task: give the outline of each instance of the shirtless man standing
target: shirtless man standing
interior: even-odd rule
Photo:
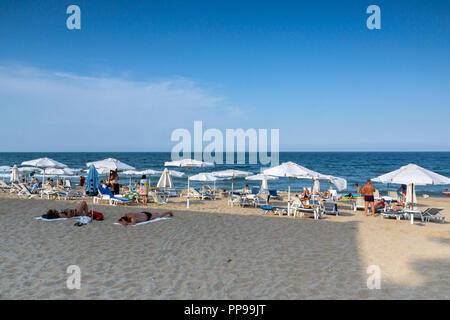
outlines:
[[[168,215],[172,217],[174,216],[172,212],[168,211],[169,212],[157,213],[144,212],[138,213],[128,213],[123,216],[119,219],[116,221],[119,223],[126,226],[127,225],[134,225],[137,223],[143,222],[147,221],[166,216]]]
[[[373,185],[372,186],[371,181],[372,180],[368,179],[366,184],[364,185],[362,189],[362,193],[364,194],[365,204],[365,216],[367,216],[368,205],[371,204],[372,216],[375,217],[375,213],[374,198],[373,194],[374,194],[375,189]]]

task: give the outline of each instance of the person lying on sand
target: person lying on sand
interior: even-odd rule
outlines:
[[[89,212],[88,206],[86,202],[87,201],[82,201],[75,209],[71,209],[67,208],[60,211],[52,209],[48,210],[47,213],[47,217],[48,219],[57,218],[70,218],[76,216],[84,216],[88,214]]]
[[[170,211],[166,211],[168,212],[158,213],[143,212],[137,213],[127,213],[119,219],[116,221],[119,223],[126,226],[127,225],[134,225],[137,223],[143,222],[163,217],[168,215],[168,216],[172,217],[174,216],[172,212]]]

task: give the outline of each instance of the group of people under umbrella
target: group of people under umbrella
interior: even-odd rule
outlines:
[[[259,174],[254,175],[250,172],[232,169],[213,172],[202,172],[190,177],[191,168],[202,168],[213,167],[215,164],[194,159],[184,159],[180,160],[165,162],[164,167],[178,167],[187,169],[187,194],[186,207],[190,208],[190,181],[215,182],[224,179],[231,179],[231,194],[234,189],[234,178],[243,177],[248,180],[262,180],[262,189],[268,189],[267,181],[284,177],[288,177],[288,212],[290,212],[291,196],[291,179],[309,179],[314,181],[314,189],[320,181],[327,181],[341,191],[347,189],[347,181],[342,178],[323,174],[309,169],[293,162],[285,162],[279,165],[264,170]],[[88,194],[96,194],[99,183],[98,175],[108,173],[114,189],[119,188],[118,177],[118,172],[128,175],[150,175],[161,174],[158,184],[159,188],[173,188],[171,176],[182,177],[184,173],[165,168],[163,172],[151,169],[141,171],[116,159],[109,158],[103,160],[87,163],[89,170],[85,189]],[[401,184],[408,185],[412,189],[410,202],[412,206],[415,202],[414,195],[414,186],[421,185],[443,185],[450,184],[450,178],[446,177],[423,168],[414,164],[409,164],[392,172],[376,177],[371,181],[389,184]],[[33,160],[22,162],[23,166],[42,170],[42,174],[45,180],[45,175],[72,175],[77,171],[64,164],[49,158],[41,158]],[[18,167],[0,166],[0,170],[11,171],[11,181],[18,180]]]

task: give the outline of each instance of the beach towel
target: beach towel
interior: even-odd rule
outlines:
[[[169,220],[171,219],[166,217],[162,217],[160,218],[156,218],[148,221],[137,223],[134,225],[132,226],[136,227],[134,226],[144,225],[149,223],[156,222],[162,220]],[[120,223],[116,222],[112,223],[116,225],[121,225]]]
[[[33,219],[37,220],[48,221],[56,221],[69,220],[69,219],[73,220],[76,219],[74,220],[79,220],[80,217],[79,216],[70,218],[61,218],[47,219],[41,216],[40,217],[36,217]]]

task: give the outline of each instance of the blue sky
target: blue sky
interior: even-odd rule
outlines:
[[[1,0],[0,5],[0,135],[12,138],[0,140],[0,151],[169,151],[176,143],[169,141],[172,130],[179,128],[193,129],[193,120],[203,120],[204,128],[280,129],[280,151],[377,151],[450,150],[448,123],[450,112],[450,3],[445,1],[124,1],[21,1]],[[381,30],[366,29],[366,7],[376,3],[381,9]],[[66,9],[71,3],[81,7],[81,30],[68,30]]]

